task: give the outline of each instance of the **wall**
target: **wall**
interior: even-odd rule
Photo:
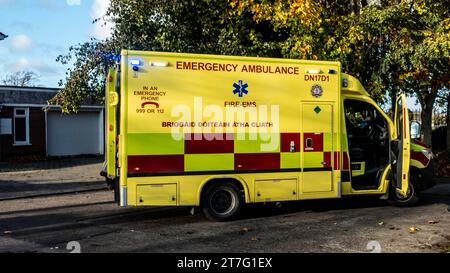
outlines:
[[[29,108],[29,119],[30,141],[31,145],[23,146],[14,146],[14,135],[0,135],[0,146],[1,158],[4,159],[17,156],[36,155],[45,155],[46,151],[45,140],[45,112],[39,107],[34,108]],[[8,118],[13,119],[13,107],[3,107],[0,113],[0,118]],[[12,121],[12,126],[14,131],[14,121]]]

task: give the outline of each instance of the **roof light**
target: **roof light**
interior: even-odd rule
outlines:
[[[310,69],[306,71],[306,73],[311,74],[320,74],[323,72],[319,69]]]
[[[130,64],[134,66],[138,66],[141,65],[141,61],[136,59],[132,60],[130,60]]]
[[[166,67],[170,64],[166,61],[154,61],[156,62],[151,62],[151,66],[158,67]]]
[[[333,69],[329,69],[328,72],[328,74],[337,74],[337,71]]]

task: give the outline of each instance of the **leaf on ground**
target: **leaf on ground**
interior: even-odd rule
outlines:
[[[243,228],[239,231],[239,235],[240,233],[241,235],[251,231],[253,230],[250,228],[245,227]]]
[[[413,226],[409,228],[409,233],[415,233],[421,229],[418,228]]]
[[[433,220],[428,220],[428,224],[436,224],[440,222]]]

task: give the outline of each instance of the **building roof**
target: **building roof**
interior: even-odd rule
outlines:
[[[47,101],[54,97],[60,89],[56,88],[34,87],[26,87],[8,86],[4,86],[0,85],[0,105],[37,105],[44,106],[48,104]],[[94,103],[84,102],[81,106],[101,106],[100,104]]]

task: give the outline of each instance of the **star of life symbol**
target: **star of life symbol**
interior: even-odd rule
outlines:
[[[235,89],[233,90],[233,94],[238,94],[239,97],[243,97],[244,94],[248,94],[248,89],[247,91],[248,85],[249,84],[242,82],[244,81],[240,80],[238,82],[233,84],[233,86]]]

